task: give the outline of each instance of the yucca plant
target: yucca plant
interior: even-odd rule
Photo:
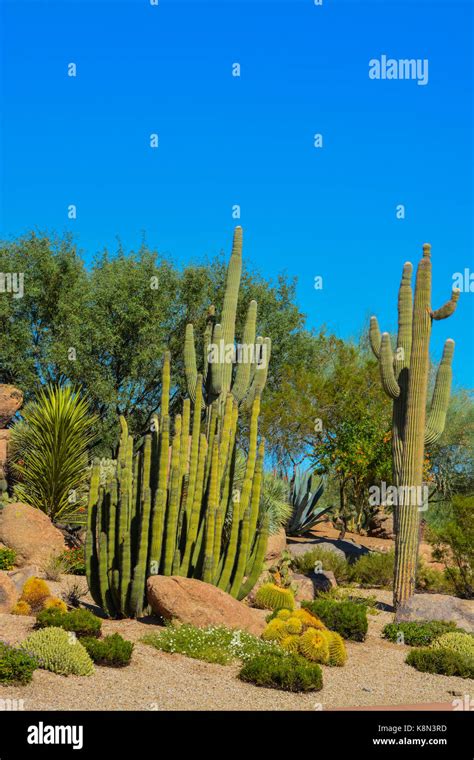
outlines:
[[[35,401],[28,403],[22,411],[22,420],[13,427],[11,438],[11,469],[18,482],[14,488],[15,498],[43,511],[54,521],[70,521],[76,519],[84,510],[85,483],[88,477],[88,449],[95,439],[93,429],[97,418],[90,412],[88,400],[80,395],[80,390],[70,386],[53,385],[40,390]]]
[[[323,517],[335,508],[332,505],[325,508],[316,506],[324,491],[324,479],[316,479],[310,468],[302,472],[300,468],[296,468],[291,485],[290,494],[290,503],[292,507],[292,513],[286,529],[287,534],[294,536],[302,535],[312,529],[318,522],[322,521]]]

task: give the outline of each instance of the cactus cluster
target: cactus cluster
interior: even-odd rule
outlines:
[[[85,676],[92,675],[94,671],[94,665],[86,650],[73,634],[59,628],[49,627],[34,632],[22,642],[21,648],[38,661],[40,667],[61,675],[74,675]]]
[[[275,642],[288,652],[301,655],[312,662],[336,666],[343,666],[347,659],[347,654],[344,641],[338,633],[328,630],[320,620],[304,609],[291,610],[281,609],[268,623],[262,635],[265,640]]]
[[[256,337],[257,303],[254,299],[249,304],[243,332],[240,355],[236,362],[232,361],[232,352],[236,349],[235,328],[239,292],[242,269],[242,229],[239,225],[234,231],[233,245],[227,274],[221,322],[217,322],[214,305],[209,308],[203,339],[203,373],[198,375],[194,329],[191,323],[186,326],[184,355],[186,379],[189,396],[194,403],[198,394],[200,403],[206,410],[209,417],[212,407],[217,406],[218,413],[222,416],[224,412],[226,397],[230,393],[237,404],[245,410],[250,411],[255,398],[261,393],[266,383],[271,350],[271,341],[269,337]]]
[[[33,612],[38,611],[43,608],[46,601],[51,596],[51,592],[47,583],[42,579],[33,576],[28,578],[23,586],[21,595],[20,596],[20,601],[26,603]],[[22,614],[28,614],[30,613],[23,612]]]
[[[394,353],[389,332],[381,334],[376,317],[371,318],[369,337],[373,352],[379,361],[382,385],[388,396],[393,400],[392,435],[393,480],[400,494],[395,511],[396,553],[395,562],[394,607],[398,610],[414,594],[419,540],[419,495],[422,485],[425,444],[433,444],[441,435],[444,428],[451,387],[451,366],[455,343],[451,340],[446,341],[434,388],[430,411],[426,416],[426,408],[429,374],[429,345],[432,321],[447,318],[454,312],[460,292],[454,288],[449,302],[434,312],[431,307],[431,245],[423,245],[423,256],[418,266],[414,298],[411,285],[412,265],[409,261],[404,265],[398,300],[398,332],[396,348]]]
[[[248,450],[242,489],[233,489],[238,417],[238,405],[231,393],[226,394],[222,418],[214,405],[204,433],[202,427],[201,384],[196,387],[194,410],[189,399],[184,400],[182,414],[175,417],[172,430],[169,413],[170,357],[166,352],[163,368],[161,410],[152,420],[152,432],[146,435],[139,450],[134,453],[134,441],[128,430],[125,418],[121,418],[121,436],[118,455],[117,477],[109,479],[104,487],[100,485],[99,463],[93,466],[89,498],[86,550],[86,569],[90,591],[95,601],[111,616],[139,617],[146,608],[145,589],[147,576],[157,574],[193,577],[215,585],[239,599],[249,594],[261,571],[268,537],[268,519],[259,512],[265,441],[258,442],[259,392],[254,397],[250,418]]]

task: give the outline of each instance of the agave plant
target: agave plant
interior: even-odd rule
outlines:
[[[286,529],[287,534],[295,536],[301,535],[312,529],[318,522],[322,521],[323,517],[335,508],[332,505],[327,507],[318,507],[317,504],[324,491],[324,481],[321,477],[317,480],[310,469],[303,471],[296,467],[291,485],[290,494],[290,503],[292,507],[292,513]]]
[[[84,510],[83,497],[88,476],[88,448],[96,438],[93,429],[96,417],[90,413],[88,401],[80,395],[80,391],[69,386],[59,385],[40,390],[35,401],[26,405],[22,412],[22,420],[13,427],[11,438],[11,469],[18,482],[14,485],[14,493],[16,498],[44,512],[54,521],[64,521],[74,519]]]

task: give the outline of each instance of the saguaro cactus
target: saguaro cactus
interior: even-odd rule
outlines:
[[[370,319],[370,341],[374,354],[379,360],[382,385],[388,396],[393,400],[392,437],[393,480],[398,489],[398,501],[395,507],[395,523],[396,538],[394,592],[394,605],[400,615],[403,604],[414,594],[419,540],[419,522],[420,498],[425,445],[435,442],[443,432],[449,400],[452,374],[451,366],[455,343],[450,339],[446,341],[438,372],[429,413],[426,419],[426,412],[429,366],[429,345],[432,321],[446,318],[454,312],[460,293],[454,288],[450,300],[436,312],[431,309],[431,245],[424,244],[423,255],[418,267],[413,301],[411,284],[412,264],[408,262],[404,265],[398,300],[398,333],[396,350],[393,355],[390,333],[381,333],[375,316]]]
[[[179,575],[197,578],[213,584],[240,599],[250,592],[262,569],[269,529],[268,519],[259,509],[265,441],[258,442],[258,420],[261,394],[256,393],[252,406],[245,476],[241,491],[234,488],[234,476],[238,414],[237,402],[229,392],[226,396],[222,418],[213,410],[205,433],[201,432],[201,377],[197,378],[195,402],[192,416],[189,398],[184,401],[182,414],[175,417],[171,439],[169,410],[170,364],[167,353],[163,368],[161,413],[153,419],[152,431],[135,454],[125,419],[121,418],[121,429],[117,477],[111,475],[105,486],[100,484],[98,460],[93,466],[89,498],[86,567],[89,587],[94,600],[111,616],[141,616],[146,606],[145,591],[147,577],[152,574]]]
[[[226,395],[230,392],[241,407],[250,410],[257,393],[262,391],[266,382],[271,350],[271,338],[256,337],[257,302],[253,300],[249,303],[240,350],[240,357],[237,353],[236,370],[232,358],[232,352],[235,347],[235,325],[242,268],[242,229],[239,225],[234,231],[232,252],[228,267],[221,323],[217,322],[214,305],[209,308],[203,342],[203,373],[198,376],[194,331],[192,323],[186,326],[184,353],[185,368],[188,393],[194,403],[198,379],[202,384],[202,406],[207,409],[209,418],[212,404],[217,401],[216,407],[219,417],[223,415]]]

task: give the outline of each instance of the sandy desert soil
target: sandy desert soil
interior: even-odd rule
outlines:
[[[390,609],[390,591],[373,592],[385,608],[377,615],[369,615],[369,633],[364,643],[348,643],[348,663],[342,668],[323,667],[324,687],[322,691],[308,694],[292,694],[245,684],[236,677],[239,665],[225,666],[205,663],[176,654],[163,653],[139,642],[142,636],[160,628],[153,619],[114,621],[103,621],[103,634],[118,632],[136,643],[131,665],[123,669],[97,667],[92,677],[64,677],[40,670],[35,671],[31,684],[23,687],[0,687],[0,699],[22,699],[24,710],[305,710],[320,710],[349,707],[388,706],[441,703],[448,709],[454,699],[462,698],[467,694],[474,695],[474,681],[465,679],[420,673],[403,663],[409,647],[388,642],[379,637],[383,626],[393,618]],[[0,639],[17,644],[32,630],[34,618],[2,614],[0,618]]]

